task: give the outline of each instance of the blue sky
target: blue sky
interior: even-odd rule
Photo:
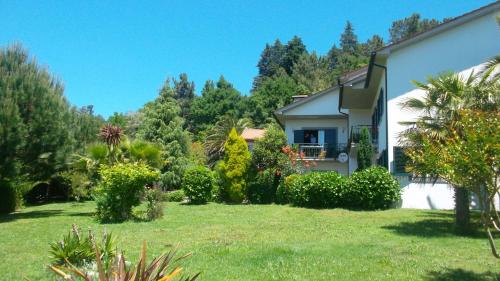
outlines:
[[[269,0],[257,1],[43,1],[0,0],[0,47],[16,42],[21,43],[40,64],[46,67],[64,82],[66,95],[72,104],[79,106],[93,104],[97,113],[107,116],[116,111],[123,112],[137,110],[146,102],[154,99],[165,78],[185,71],[195,83],[197,94],[207,79],[216,80],[222,74],[244,94],[248,94],[254,77],[257,73],[256,63],[265,44],[278,38],[285,42],[295,35],[300,36],[309,50],[324,54],[338,40],[347,19],[352,22],[359,40],[364,41],[376,33],[388,39],[388,30],[393,20],[403,18],[416,11],[426,18],[454,17],[492,2],[492,0],[441,0],[369,1],[301,1],[297,0],[277,1]]]

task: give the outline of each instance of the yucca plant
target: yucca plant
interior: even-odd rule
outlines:
[[[107,265],[114,257],[116,252],[114,240],[112,234],[104,232],[103,236],[99,242],[96,242],[93,234],[89,231],[88,236],[82,237],[82,236],[77,226],[73,223],[72,229],[67,235],[63,236],[62,240],[50,244],[51,249],[49,252],[52,258],[54,264],[61,265],[66,264],[70,264],[78,266],[83,266],[93,262],[94,254],[94,247],[97,247],[102,254],[102,258]]]
[[[95,262],[97,266],[97,272],[86,272],[71,264],[67,266],[50,266],[50,269],[56,274],[66,280],[74,281],[78,280],[91,281],[167,281],[171,280],[190,281],[195,281],[201,273],[196,274],[192,277],[181,276],[182,268],[175,263],[191,255],[189,254],[180,257],[176,257],[177,252],[176,248],[154,259],[151,263],[147,264],[146,255],[146,242],[144,241],[140,256],[136,266],[128,266],[123,254],[117,255],[109,269],[106,269],[101,259],[101,254],[98,247],[94,247],[95,253]]]

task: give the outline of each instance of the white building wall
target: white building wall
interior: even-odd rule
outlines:
[[[423,92],[415,88],[411,81],[415,80],[424,82],[428,76],[435,76],[446,71],[450,71],[467,75],[473,67],[477,67],[494,56],[500,54],[500,29],[496,21],[495,14],[492,13],[459,26],[396,51],[390,54],[387,61],[388,77],[388,151],[389,165],[392,171],[393,159],[393,146],[398,146],[398,134],[406,128],[398,122],[413,120],[417,117],[416,113],[401,109],[400,103],[410,97],[421,97]],[[401,183],[403,187],[403,198],[402,207],[407,208],[436,209],[452,209],[454,205],[453,196],[453,191],[445,184],[436,185],[411,183],[403,180]]]
[[[334,88],[329,92],[310,100],[307,102],[289,110],[285,112],[285,115],[297,115],[301,116],[316,115],[340,115],[338,108],[339,96],[339,92],[338,88]]]

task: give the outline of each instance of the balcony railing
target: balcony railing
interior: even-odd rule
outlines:
[[[304,159],[333,159],[337,158],[339,154],[343,152],[348,153],[347,147],[348,147],[346,143],[331,144],[303,143],[297,143],[293,145],[298,148],[298,152],[302,155]]]
[[[369,132],[372,144],[376,145],[378,142],[378,132],[377,128],[370,125],[359,125],[357,126],[352,126],[351,128],[350,135],[349,144],[355,143],[359,143],[359,142],[361,135],[361,131],[363,128],[367,128]]]

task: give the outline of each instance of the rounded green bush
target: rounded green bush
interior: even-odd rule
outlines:
[[[277,203],[283,204],[287,204],[290,203],[290,190],[295,180],[296,180],[301,176],[298,174],[293,174],[288,176],[281,180],[276,192],[276,197]]]
[[[268,204],[274,202],[276,198],[276,193],[279,182],[279,176],[277,176],[275,172],[267,168],[266,170],[256,173],[249,185],[247,191],[247,197],[251,203],[264,204]]]
[[[202,166],[194,166],[187,169],[184,174],[182,187],[186,195],[189,199],[191,203],[202,204],[208,202],[211,198],[215,183],[214,175],[212,171],[206,167]]]
[[[384,167],[375,166],[364,170],[353,173],[350,179],[350,195],[353,207],[357,208],[373,210],[374,209],[386,209],[391,207],[396,202],[400,200],[401,196],[401,189],[399,184]]]
[[[150,169],[150,167],[142,163],[122,163],[111,166],[101,166],[99,173],[102,178],[101,182],[94,193],[97,206],[97,217],[102,221],[122,221],[131,217],[132,213],[132,208],[140,204],[141,197],[144,192],[146,184],[150,184],[159,179],[159,172]]]
[[[12,212],[15,211],[16,207],[16,192],[15,190],[9,182],[0,180],[0,214],[7,214]]]
[[[289,199],[292,204],[298,206],[318,208],[327,208],[346,207],[347,203],[345,199],[349,188],[348,179],[336,172],[314,172],[303,175],[294,180],[289,189]]]

